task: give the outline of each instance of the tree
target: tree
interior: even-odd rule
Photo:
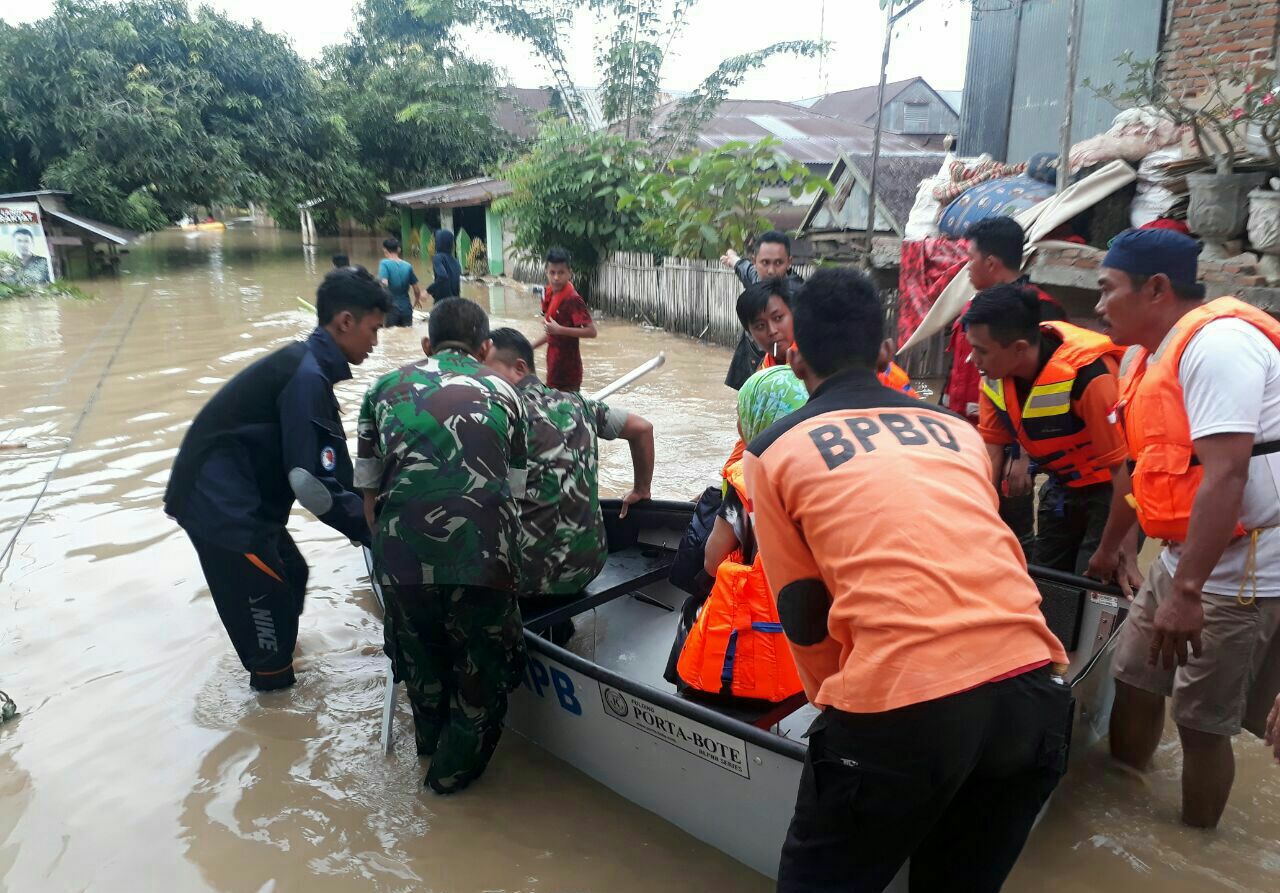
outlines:
[[[529,256],[541,256],[550,246],[563,245],[573,254],[575,269],[588,275],[606,252],[619,248],[646,249],[647,245],[635,239],[643,221],[638,207],[621,207],[620,198],[635,194],[651,166],[639,143],[619,134],[589,130],[562,120],[544,125],[532,150],[507,168],[506,176],[514,192],[497,203],[496,209],[514,220],[514,246]]]
[[[357,23],[346,43],[325,49],[321,63],[325,103],[344,120],[356,144],[353,155],[361,165],[361,181],[351,194],[330,196],[346,204],[361,221],[372,224],[386,213],[385,193],[476,176],[491,168],[513,147],[513,139],[495,124],[495,107],[501,92],[493,67],[468,59],[457,47],[453,28],[472,19],[468,11],[450,0],[425,0],[411,9],[395,0],[365,0],[357,10]]]
[[[335,184],[346,187],[355,179],[354,146],[342,122],[325,113],[316,77],[284,39],[257,26],[245,27],[205,7],[193,15],[182,0],[131,0],[113,4],[100,0],[57,0],[51,17],[18,27],[0,25],[0,128],[0,180],[7,189],[59,188],[73,192],[72,205],[91,215],[138,230],[156,229],[196,205],[230,201],[295,201]]]
[[[643,139],[667,158],[689,146],[701,125],[711,118],[730,90],[739,85],[747,74],[778,54],[816,55],[825,45],[814,41],[778,42],[756,51],[734,56],[721,62],[691,94],[678,102],[675,109],[654,131],[655,115],[661,95],[661,73],[670,47],[681,32],[698,0],[408,0],[409,7],[424,14],[438,13],[442,4],[457,12],[461,22],[489,25],[498,31],[525,40],[549,70],[572,121],[588,125],[583,99],[567,71],[567,61],[561,48],[570,38],[565,33],[577,8],[588,8],[613,26],[608,43],[596,51],[604,123],[618,125],[626,137]]]
[[[793,199],[819,190],[831,193],[833,186],[825,177],[811,175],[804,164],[788,159],[780,150],[781,142],[770,137],[754,145],[744,142],[732,142],[711,151],[690,153],[671,162],[667,167],[642,178],[636,193],[623,192],[618,203],[620,210],[639,209],[645,219],[641,231],[662,246],[663,251],[680,256],[712,260],[720,257],[725,244],[747,244],[753,235],[773,226],[764,213],[772,201],[764,192],[771,189],[785,189]]]

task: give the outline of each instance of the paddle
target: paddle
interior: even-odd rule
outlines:
[[[642,364],[623,376],[619,378],[593,394],[589,395],[589,399],[600,401],[617,392],[652,371],[659,368],[665,364],[665,352],[660,352],[657,356]]]

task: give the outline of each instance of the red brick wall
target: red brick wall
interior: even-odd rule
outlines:
[[[1164,45],[1167,52],[1164,74],[1174,95],[1193,96],[1203,89],[1205,77],[1197,69],[1206,59],[1222,54],[1224,61],[1230,65],[1276,59],[1277,42],[1280,37],[1280,3],[1275,0],[1169,0],[1168,31]]]

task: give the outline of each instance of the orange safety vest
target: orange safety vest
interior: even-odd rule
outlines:
[[[879,381],[885,386],[893,390],[906,393],[910,396],[919,397],[910,384],[910,377],[902,367],[891,361],[886,370],[877,374]],[[782,365],[781,361],[775,360],[772,354],[766,354],[761,363],[758,371]]]
[[[1258,328],[1280,350],[1280,324],[1268,314],[1233,297],[1222,297],[1200,306],[1181,317],[1153,356],[1141,347],[1132,348],[1122,363],[1119,413],[1133,463],[1131,474],[1133,497],[1141,526],[1148,536],[1176,542],[1185,542],[1194,500],[1204,473],[1195,454],[1183,391],[1178,375],[1181,358],[1192,337],[1209,322],[1222,318],[1239,318]],[[1255,456],[1270,451],[1270,445],[1261,444],[1254,447]],[[1234,535],[1241,536],[1248,532],[1239,523]]]
[[[1097,463],[1097,453],[1085,422],[1071,408],[1072,390],[1079,371],[1102,357],[1110,356],[1119,361],[1126,351],[1104,335],[1066,323],[1054,321],[1040,324],[1041,332],[1061,338],[1062,344],[1053,354],[1035,381],[1022,406],[1018,406],[1012,377],[994,381],[984,377],[981,389],[992,403],[998,416],[1040,468],[1052,473],[1067,486],[1075,488],[1110,482],[1110,469]]]
[[[718,567],[713,588],[686,639],[677,664],[677,673],[687,685],[698,691],[762,700],[776,703],[800,692],[803,686],[782,628],[774,598],[768,587],[758,549],[754,562],[749,566],[742,563],[740,551],[730,555]],[[727,473],[727,479],[737,492],[745,507],[749,506],[741,462]]]

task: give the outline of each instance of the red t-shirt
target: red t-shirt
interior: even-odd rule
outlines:
[[[580,339],[576,337],[549,335],[547,339],[546,385],[557,390],[575,392],[581,389],[583,371],[580,350]],[[565,327],[579,328],[591,325],[592,317],[584,301],[570,282],[559,291],[555,292],[548,290],[544,293],[541,310],[545,317]]]

